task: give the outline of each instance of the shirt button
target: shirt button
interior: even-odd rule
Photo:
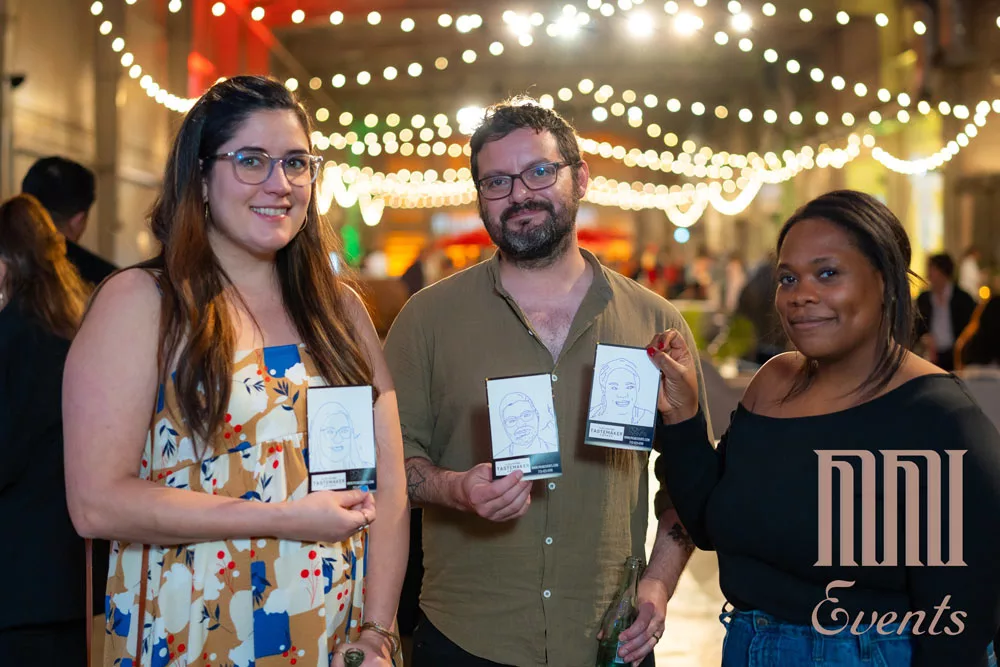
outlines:
[[[543,591],[543,597],[546,598],[550,598],[551,596],[551,591],[547,589]]]
[[[558,377],[556,374],[552,374],[551,378],[553,382],[558,382]]]
[[[556,483],[552,482],[551,481],[548,485],[549,490],[555,490],[556,486]]]
[[[550,545],[553,543],[553,539],[550,537],[546,537],[545,539],[545,543],[546,545]]]

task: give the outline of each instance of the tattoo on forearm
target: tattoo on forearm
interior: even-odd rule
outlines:
[[[680,522],[675,522],[669,531],[668,535],[678,544],[688,551],[693,551],[695,546],[692,540]]]
[[[406,467],[407,485],[407,491],[411,504],[415,504],[422,499],[422,487],[426,481],[426,477],[419,469],[417,464],[407,463]]]

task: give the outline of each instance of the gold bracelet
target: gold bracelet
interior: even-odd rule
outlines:
[[[400,641],[397,635],[388,628],[375,621],[366,621],[361,625],[360,632],[367,630],[371,630],[381,635],[389,640],[391,652],[394,657],[399,652],[400,646]]]

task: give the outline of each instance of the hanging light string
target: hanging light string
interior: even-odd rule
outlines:
[[[137,63],[134,55],[130,52],[125,51],[125,41],[123,37],[114,34],[114,25],[109,19],[100,23],[98,30],[101,34],[109,38],[111,49],[116,53],[121,53],[120,62],[131,79],[138,79],[140,85],[149,97],[168,109],[180,113],[186,113],[194,104],[198,100],[191,98],[184,98],[171,93],[163,87]],[[104,12],[104,4],[98,0],[92,3],[90,10],[93,16],[98,17]]]
[[[582,27],[590,23],[590,14],[568,3],[546,26],[546,33],[551,37],[571,37]],[[546,17],[539,12],[520,14],[511,9],[502,13],[502,20],[523,47],[534,44],[533,29],[546,24]],[[675,31],[690,35],[704,27],[704,20],[689,12],[682,12],[677,2],[667,1],[664,6],[665,13],[673,16]],[[753,21],[740,2],[730,0],[727,7],[732,14],[732,31],[747,32]],[[848,81],[840,75],[830,75],[817,66],[807,70],[811,80],[817,83],[828,81],[835,90],[843,91],[848,88]],[[858,119],[854,113],[831,114],[821,110],[814,115],[817,126],[839,121],[846,127],[853,127]],[[722,47],[735,40],[741,51],[749,53],[756,47],[749,37],[737,38],[720,29],[714,36],[715,43]],[[363,86],[372,82],[376,75],[366,69],[352,75],[336,74],[330,80],[335,88],[343,87],[350,77]],[[717,105],[714,110],[721,120],[729,116],[749,124],[757,114],[745,107],[730,113],[724,105]],[[877,92],[878,101],[885,104],[894,99],[905,109],[912,103],[907,93],[894,94],[881,87]],[[482,26],[482,17],[475,14],[460,16],[454,23],[461,33]],[[703,115],[711,106],[696,100],[689,105],[669,104],[667,109],[675,113],[687,108],[694,116]],[[602,17],[612,16],[616,10],[616,4],[593,0],[587,4]],[[382,74],[385,81],[394,81],[404,68],[401,64],[385,67]],[[850,86],[857,97],[864,98],[874,91],[861,81]],[[789,75],[806,71],[796,59],[787,59],[783,62]],[[465,49],[460,59],[467,64],[477,62],[480,54],[473,49]],[[634,127],[641,126],[641,109],[629,108],[629,123]],[[617,2],[618,9],[628,13],[643,3],[632,0]],[[782,58],[775,49],[765,49],[762,55],[767,62],[776,63]],[[405,68],[410,76],[420,76],[425,66],[414,61]],[[498,56],[506,52],[503,42],[495,41],[487,49],[491,55]],[[629,25],[652,26],[651,18],[645,15],[632,17]],[[778,122],[778,114],[767,108],[759,114],[767,123]],[[804,122],[806,116],[797,110],[789,114],[789,122],[797,126]],[[764,17],[775,17],[777,10],[772,2],[761,6]],[[434,60],[435,69],[446,70],[450,63],[447,57],[441,56]],[[802,9],[798,15],[801,22],[808,23],[814,19],[810,9]],[[372,26],[381,24],[381,14],[372,11],[367,22]],[[400,24],[405,33],[411,31],[414,24],[413,19],[405,18]],[[331,23],[338,25],[345,20],[341,11],[331,14]],[[441,26],[452,25],[452,15],[442,14],[438,21]],[[608,111],[595,107],[592,111],[598,120],[606,119]],[[873,18],[878,26],[885,27],[889,21],[883,13]],[[837,21],[844,24],[850,21],[850,15],[842,11],[837,14]],[[873,125],[881,122],[881,113],[874,115],[870,109],[868,115]],[[304,21],[305,13],[297,9],[292,21]],[[314,76],[310,85],[317,89],[323,82]],[[619,104],[622,110],[610,109],[613,115],[624,115],[624,105]],[[929,105],[919,108],[925,115],[931,109]],[[597,95],[598,106],[605,103]]]
[[[983,126],[990,110],[1000,111],[1000,100],[994,100],[992,105],[984,100],[978,104],[975,125],[971,124],[950,143],[930,157],[916,160],[904,160],[897,158],[880,147],[873,149],[873,156],[888,168],[905,173],[915,173],[939,167],[958,152],[977,133],[976,126]],[[709,175],[711,167],[718,167],[721,176],[723,167],[732,167],[732,163],[724,165],[714,164],[707,166],[707,161],[717,155],[709,149],[707,154],[703,153],[706,163],[682,165],[679,172],[674,168],[674,161],[661,154],[654,158],[649,152],[610,146],[610,157],[623,160],[630,167],[633,160],[638,167],[644,161],[646,167],[662,170],[667,164],[672,171],[691,177],[703,177]],[[182,113],[190,109],[197,99],[177,97],[158,84],[149,74],[145,74],[131,52],[123,52],[121,59],[122,66],[128,69],[129,77],[140,80],[140,85],[150,97],[167,108]],[[423,156],[448,154],[454,156],[458,150],[467,153],[467,147],[456,143],[446,146],[441,142],[436,142],[432,145],[422,144],[417,149],[417,154]],[[100,32],[111,39],[111,47],[117,54],[125,50],[125,38],[112,35],[114,27],[110,21],[104,20],[99,27]],[[606,156],[610,145],[584,140],[581,145],[583,150],[592,154]],[[941,102],[937,110],[944,114],[954,111],[956,118],[968,118],[968,109],[962,105],[952,106],[946,102]],[[103,3],[98,0],[91,4],[91,13],[98,17],[103,11]],[[450,134],[451,130],[447,124],[441,123],[437,132]],[[930,113],[929,103],[922,102],[919,110],[923,113]],[[655,102],[655,96],[650,94],[643,97],[645,103]],[[667,102],[667,110],[677,106],[678,102],[672,99]],[[732,160],[739,165],[741,156],[727,156],[727,161]],[[567,89],[561,89],[558,93],[561,99],[565,98]],[[593,86],[587,86],[584,79],[580,85],[581,89]],[[745,166],[742,179],[749,179]],[[373,142],[366,142],[363,146],[370,147]],[[790,169],[787,162],[781,169]],[[357,154],[356,142],[352,149]],[[743,191],[750,183],[744,183]],[[900,122],[906,122],[903,115]],[[761,171],[758,163],[756,171]]]
[[[743,211],[753,201],[763,184],[784,182],[806,169],[834,167],[841,168],[859,155],[861,139],[856,137],[846,149],[832,149],[827,147],[813,159],[811,151],[805,151],[795,163],[781,170],[755,172],[733,200],[723,197],[724,188],[720,182],[690,184],[668,187],[662,184],[621,182],[600,176],[591,178],[585,200],[597,205],[617,207],[626,210],[661,209],[676,226],[692,226],[702,216],[709,205],[726,215],[735,215]],[[435,170],[419,171],[400,170],[389,174],[330,161],[325,167],[319,190],[319,204],[321,211],[327,211],[334,201],[342,207],[359,206],[367,224],[376,225],[384,208],[416,208],[467,205],[476,200],[475,185],[467,168],[446,170],[440,177]]]
[[[178,96],[165,89],[143,70],[130,53],[124,53],[121,60],[132,78],[140,79],[140,84],[150,97],[173,110],[184,113],[196,100]],[[642,107],[634,103],[641,97],[646,108],[656,108],[657,96],[651,93],[642,95],[626,89],[622,94],[623,101],[632,107],[616,101],[610,108],[611,116],[626,116],[631,127],[641,127],[643,120]],[[600,122],[608,118],[608,110],[602,106],[614,95],[614,89],[609,85],[596,86],[588,79],[582,79],[577,88],[583,95],[592,92],[598,105],[592,109],[592,116]],[[503,20],[521,34],[527,34],[531,27],[544,23],[544,17],[538,12],[526,17],[509,10],[503,13]],[[713,110],[716,117],[722,120],[731,116],[749,124],[758,115],[746,106],[732,112],[724,105],[716,105]],[[695,117],[708,113],[709,105],[699,101],[684,105],[674,97],[665,102],[665,108],[673,114],[687,108]],[[482,18],[474,14],[459,16],[455,24],[459,32],[467,32],[482,26]],[[937,110],[944,115],[954,113],[956,118],[967,119],[970,115],[969,109],[961,104],[953,105],[943,100]],[[905,123],[912,117],[906,109],[911,103],[909,95],[901,93],[895,97],[902,108],[896,114],[897,121]],[[572,18],[587,15],[566,4],[558,19],[548,25],[564,25],[566,17]],[[853,127],[858,119],[852,112],[845,112],[838,117],[844,127]],[[773,109],[766,109],[759,115],[766,123],[776,123],[780,118]],[[799,125],[805,121],[805,115],[796,109],[788,114],[788,123]],[[831,122],[830,114],[819,110],[813,117],[817,125],[824,126]],[[878,125],[884,118],[878,110],[871,110],[868,115],[869,124]],[[663,132],[658,123],[651,123],[645,127],[648,136],[655,137]],[[740,3],[730,0],[729,9],[735,18],[744,14]],[[561,101],[569,101],[573,96],[573,90],[564,87],[556,93]],[[843,90],[847,82],[841,77],[835,76],[830,79],[834,89]],[[810,76],[817,83],[827,76],[820,68],[812,68]],[[679,140],[674,133],[663,134],[665,144],[671,148]],[[883,87],[877,94],[880,101],[887,104],[893,95]],[[780,58],[774,48],[764,51],[765,60],[775,62]],[[917,111],[925,116],[932,111],[929,103],[922,101],[917,106]],[[775,16],[776,10],[772,3],[765,3],[762,8],[764,16]],[[862,97],[868,93],[867,85],[859,82],[854,85],[855,93]],[[370,12],[368,18],[368,24],[376,25],[382,21],[379,12]],[[786,67],[790,72],[798,72],[802,68],[796,60],[787,60]],[[116,51],[124,50],[124,38],[114,37],[111,44]],[[588,4],[592,7],[611,7],[610,13],[602,9],[602,15],[613,15],[614,7],[609,3],[595,3]],[[411,75],[419,76],[422,66],[412,62],[407,69]],[[800,21],[812,21],[812,11],[805,9],[799,12]],[[226,9],[225,3],[219,2],[213,6],[213,14],[222,15]],[[103,10],[103,3],[98,1],[92,4],[91,11],[97,17]],[[250,13],[257,21],[263,18],[263,8],[257,6]],[[451,15],[441,14],[439,24],[443,26],[452,25]],[[383,72],[391,80],[397,76],[397,68],[390,66]],[[728,42],[728,34],[720,31],[715,41],[721,45]],[[104,21],[99,30],[109,35],[113,27],[109,21]],[[679,13],[675,3],[667,2],[665,6],[667,13]],[[331,22],[335,24],[343,21],[343,13],[333,12]],[[317,76],[310,80],[310,88],[317,89],[323,84]],[[630,1],[618,5],[624,11],[632,9],[638,4]],[[343,75],[335,75],[332,82],[341,86],[347,81]],[[285,84],[293,91],[299,86],[297,79],[289,79]],[[552,95],[541,95],[540,102],[553,104]],[[365,71],[360,79],[365,83],[370,82],[370,75]],[[846,12],[838,12],[838,21],[845,23]],[[410,22],[404,19],[400,28],[411,28]],[[437,64],[447,66],[447,58],[439,58]],[[887,20],[876,18],[876,22],[881,26]],[[503,52],[501,46],[491,50]]]

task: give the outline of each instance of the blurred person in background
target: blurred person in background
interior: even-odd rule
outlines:
[[[66,245],[43,206],[30,195],[17,195],[0,206],[0,442],[4,450],[0,474],[0,569],[5,574],[0,612],[0,664],[9,665],[80,667],[86,664],[85,603],[85,552],[83,539],[75,532],[67,509],[64,476],[61,386],[65,359],[85,306],[86,288],[66,254]]]
[[[940,253],[928,258],[927,279],[931,287],[919,295],[916,301],[918,315],[915,336],[922,346],[927,359],[947,372],[955,368],[954,351],[955,341],[969,323],[976,308],[976,299],[954,283],[955,264],[948,254]]]
[[[74,264],[85,281],[95,286],[99,284],[116,270],[116,266],[79,245],[80,240],[86,230],[90,210],[95,200],[95,175],[91,170],[76,162],[62,157],[53,156],[40,159],[30,167],[22,182],[22,192],[33,196],[45,207],[59,231],[66,239],[66,253],[70,262]]]
[[[738,304],[740,295],[747,281],[746,270],[739,251],[734,251],[730,253],[725,269],[725,276],[724,289],[725,293],[724,302],[725,313],[732,314],[736,309]]]
[[[1000,296],[993,296],[988,300],[979,304],[968,326],[961,336],[961,354],[963,366],[1000,366]]]
[[[761,366],[774,356],[780,354],[788,349],[788,341],[774,305],[774,299],[778,284],[776,267],[777,255],[771,251],[750,273],[738,297],[735,314],[744,317],[752,323],[755,333],[756,343],[749,360]]]

